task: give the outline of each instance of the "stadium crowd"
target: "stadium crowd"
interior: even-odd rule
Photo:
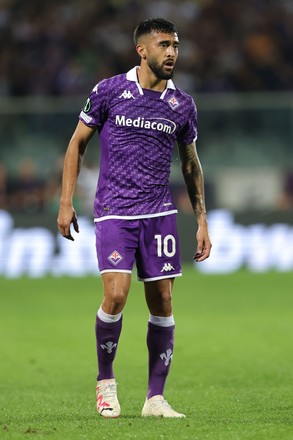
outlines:
[[[287,90],[292,87],[293,68],[292,63],[293,44],[292,33],[293,26],[292,19],[293,8],[291,0],[180,0],[151,0],[147,2],[139,0],[42,0],[2,0],[0,6],[0,96],[49,95],[67,95],[87,93],[90,85],[103,78],[128,70],[137,60],[129,37],[138,21],[149,16],[162,16],[177,23],[182,44],[176,79],[177,84],[191,92],[201,92]]]
[[[289,0],[180,0],[151,0],[146,2],[140,0],[51,0],[0,0],[0,98],[28,96],[60,96],[87,95],[92,86],[102,79],[126,71],[138,62],[130,36],[137,23],[147,17],[161,16],[176,23],[181,41],[180,56],[176,70],[176,84],[192,94],[203,92],[220,92],[281,91],[292,90],[293,68],[292,62],[293,44],[293,3]],[[17,175],[10,176],[4,163],[0,164],[0,208],[29,213],[52,211],[56,210],[61,174],[61,165],[56,157],[52,166],[52,173],[47,177],[37,169],[33,157],[19,160]],[[280,205],[293,207],[292,180],[290,172],[284,182],[284,194],[290,194]],[[89,194],[86,184],[92,181],[92,170],[85,168],[86,177],[80,179],[80,191],[84,194]],[[189,205],[179,189],[177,194],[178,204],[182,203],[182,210],[190,210]],[[90,199],[82,196],[80,200]]]

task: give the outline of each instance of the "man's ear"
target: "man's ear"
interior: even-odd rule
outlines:
[[[146,57],[145,47],[143,43],[138,43],[136,47],[136,50],[139,56],[143,59],[147,58]]]

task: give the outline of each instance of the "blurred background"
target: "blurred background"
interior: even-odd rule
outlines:
[[[92,207],[99,167],[99,140],[97,135],[90,143],[80,176],[74,202],[80,221],[80,233],[74,245],[58,236],[56,225],[64,154],[84,102],[94,85],[103,78],[125,72],[139,62],[132,41],[132,33],[138,22],[149,17],[163,17],[175,22],[179,30],[180,54],[174,82],[193,96],[198,107],[199,119],[198,149],[205,175],[206,197],[214,255],[205,263],[196,267],[198,271],[210,273],[229,273],[246,266],[250,271],[293,270],[293,49],[293,3],[289,0],[180,0],[159,0],[145,2],[141,0],[29,0],[0,0],[0,275],[13,278],[23,275],[38,277],[46,274],[79,276],[97,273],[92,215]],[[192,263],[196,225],[181,176],[178,154],[175,148],[171,179],[172,191],[180,213],[178,217],[183,261]]]

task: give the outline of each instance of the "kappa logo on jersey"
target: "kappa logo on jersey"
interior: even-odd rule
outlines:
[[[118,97],[120,98],[129,99],[135,99],[135,98],[129,90],[124,90],[122,94]]]
[[[125,115],[116,115],[115,123],[119,126],[123,126],[139,128],[158,131],[163,132],[169,134],[173,134],[177,127],[175,123],[171,120],[164,118],[150,118],[138,117],[134,119],[130,118],[126,118]]]
[[[168,366],[172,359],[173,355],[173,353],[171,349],[167,349],[166,353],[164,353],[160,354],[160,358],[164,361],[165,366]]]
[[[114,250],[108,257],[108,259],[112,264],[116,266],[117,265],[120,263],[123,258],[119,253],[117,250]]]
[[[179,103],[175,97],[176,96],[172,96],[168,101],[169,104],[172,109],[173,109],[177,108],[180,104]]]
[[[167,272],[174,270],[175,270],[173,266],[169,263],[165,263],[161,271],[162,272],[166,271]]]

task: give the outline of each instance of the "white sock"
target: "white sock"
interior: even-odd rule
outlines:
[[[98,310],[97,314],[100,320],[106,323],[113,323],[119,321],[122,315],[122,312],[118,313],[119,314],[113,315],[107,314],[107,313],[103,311],[102,307],[100,306],[99,310]]]
[[[155,325],[163,327],[169,327],[175,325],[175,323],[174,316],[172,315],[168,317],[163,317],[155,316],[150,314],[149,318],[149,322]]]

